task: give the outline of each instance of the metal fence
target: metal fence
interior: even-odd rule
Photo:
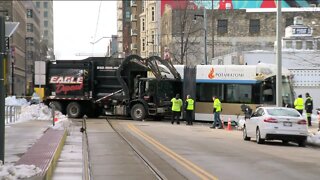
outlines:
[[[7,106],[6,104],[5,109],[5,124],[9,124],[14,123],[19,119],[21,112],[21,106]]]

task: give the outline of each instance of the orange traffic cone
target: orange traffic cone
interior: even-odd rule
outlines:
[[[221,120],[222,126],[223,130],[224,128],[224,120],[223,115]]]
[[[232,130],[231,123],[231,118],[228,118],[228,122],[227,129],[225,130],[231,131]]]

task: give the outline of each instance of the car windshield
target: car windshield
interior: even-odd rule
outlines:
[[[296,117],[300,117],[300,114],[294,110],[292,109],[268,109],[266,110],[269,115],[276,116],[283,116]]]

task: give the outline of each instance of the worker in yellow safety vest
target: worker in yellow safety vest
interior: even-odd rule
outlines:
[[[209,128],[216,128],[216,127],[217,125],[218,127],[217,126],[218,129],[222,129],[223,128],[222,125],[220,117],[220,113],[222,109],[220,100],[219,99],[217,96],[213,96],[213,108],[214,120],[212,126]]]
[[[295,99],[294,104],[295,109],[302,115],[304,107],[304,101],[301,94],[298,96],[299,97]]]
[[[194,105],[194,101],[189,94],[188,96],[187,94],[186,102],[185,100],[185,105],[186,115],[187,125],[193,125],[193,120],[192,116],[193,118]]]
[[[177,124],[180,124],[180,121],[179,121],[181,114],[181,110],[183,102],[182,101],[180,98],[180,95],[178,94],[176,94],[175,98],[173,98],[171,99],[172,107],[172,119],[171,124],[174,124],[175,118],[177,122]]]

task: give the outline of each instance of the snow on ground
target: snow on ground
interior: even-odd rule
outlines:
[[[54,119],[52,115],[52,110],[47,106],[42,103],[30,105],[30,103],[25,99],[18,99],[14,96],[5,98],[5,105],[10,106],[21,106],[21,113],[18,119],[15,123],[18,123],[33,120],[42,120],[51,121],[55,120],[54,127],[52,122],[50,126],[48,127],[59,130],[68,129],[70,125],[70,120],[64,115],[61,112],[57,111],[54,112]],[[27,178],[29,178],[41,172],[41,170],[33,165],[19,165],[15,166],[12,164],[7,164],[3,165],[0,161],[0,179],[13,180]]]
[[[308,143],[313,144],[320,146],[320,131],[319,131],[315,133],[310,135],[309,137],[308,135],[307,141]]]
[[[36,175],[41,172],[41,169],[32,165],[19,165],[15,166],[11,164],[2,165],[2,163],[1,162],[0,169],[0,175],[1,179],[6,180],[14,180],[18,179],[29,178]]]

